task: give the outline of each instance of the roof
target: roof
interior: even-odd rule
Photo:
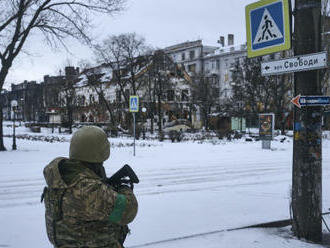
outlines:
[[[242,44],[243,45],[237,45],[222,47],[217,49],[212,53],[206,55],[205,58],[209,58],[219,56],[223,56],[232,54],[237,53],[243,53],[247,52],[246,45]]]
[[[113,70],[110,64],[104,64],[91,68],[89,68],[80,73],[78,80],[75,85],[77,87],[83,87],[88,85],[88,78],[93,75],[98,76],[97,81],[99,83],[108,83],[112,81],[113,77]],[[135,58],[134,75],[135,79],[137,79],[145,74],[153,64],[153,61],[150,56],[142,56]],[[128,68],[123,67],[121,73],[126,73],[122,77],[123,80],[130,80],[133,75]],[[184,70],[183,74],[183,78],[187,81],[191,81],[190,77]],[[163,54],[168,57],[165,53]],[[171,60],[174,65],[175,63]]]
[[[171,46],[164,48],[165,53],[172,52],[179,50],[184,50],[190,48],[202,46],[202,40],[197,40],[195,41],[188,41]]]

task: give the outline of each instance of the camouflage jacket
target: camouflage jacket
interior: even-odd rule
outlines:
[[[44,199],[46,211],[45,216],[46,220],[47,234],[50,241],[56,248],[102,248],[122,248],[121,232],[125,226],[135,218],[137,211],[137,201],[132,191],[127,187],[123,187],[116,192],[109,186],[102,182],[102,178],[86,166],[81,162],[76,160],[70,160],[63,158],[57,158],[44,168],[44,176],[48,186],[44,191]],[[64,176],[62,167],[66,167]]]

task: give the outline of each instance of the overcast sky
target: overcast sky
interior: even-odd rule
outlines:
[[[202,39],[204,45],[216,45],[220,35],[225,37],[227,43],[227,34],[234,34],[235,44],[241,44],[246,42],[245,23],[245,6],[250,3],[255,2],[255,0],[158,0],[128,0],[127,9],[116,16],[110,17],[103,16],[95,19],[96,28],[93,33],[97,39],[101,40],[108,35],[129,32],[135,32],[145,37],[148,44],[154,47],[162,48],[189,40],[193,40]],[[68,41],[68,47],[71,49],[72,55],[62,50],[57,52],[51,50],[43,41],[39,36],[32,36],[24,49],[29,52],[29,55],[22,55],[16,59],[14,66],[11,70],[6,82],[6,89],[12,83],[19,83],[25,80],[35,80],[41,82],[44,74],[55,75],[66,65],[68,58],[74,66],[80,59],[86,59],[92,62],[94,61],[93,55],[89,48],[85,47],[74,41]]]

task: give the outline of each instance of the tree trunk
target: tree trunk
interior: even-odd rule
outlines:
[[[151,128],[150,126],[151,130],[150,129],[152,135],[154,132],[154,124],[155,108],[156,104],[153,100],[150,110],[151,112]]]
[[[9,71],[10,66],[3,63],[1,68],[0,75],[0,93],[2,90],[2,88],[4,84],[6,78],[8,74],[8,69]],[[6,149],[4,145],[3,136],[3,117],[2,108],[2,104],[0,104],[0,151],[5,151]],[[11,63],[10,64],[11,66]]]
[[[110,120],[113,127],[116,127],[116,123],[114,115],[112,109],[110,105],[106,100],[104,96],[103,92],[99,94],[99,96],[105,105],[107,109],[109,112],[110,116]]]
[[[208,131],[208,117],[207,119],[208,115],[207,112],[205,108],[202,108],[204,121],[204,126],[206,131]]]
[[[0,103],[0,151],[6,151],[6,149],[4,145],[3,138],[3,115],[2,106]]]
[[[162,95],[158,94],[158,130],[160,134],[162,131],[162,118],[161,103],[161,96]]]
[[[72,126],[73,122],[72,113],[73,115],[72,107],[70,106],[68,106],[68,121],[69,129],[69,133],[72,134]]]
[[[295,108],[294,115],[294,134],[293,157],[292,201],[293,223],[293,229],[294,233],[298,238],[302,238],[316,242],[320,242],[322,238],[322,154],[321,107],[302,107],[302,109]],[[295,56],[305,54],[320,52],[320,22],[321,18],[320,13],[321,0],[296,0],[295,31],[295,44],[294,48]],[[321,90],[318,70],[295,73],[295,95],[321,95]]]

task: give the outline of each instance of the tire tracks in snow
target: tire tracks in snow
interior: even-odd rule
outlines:
[[[228,167],[227,161],[221,166],[221,162],[212,164],[207,166],[199,165],[189,166],[190,163],[186,162],[178,165],[178,167],[144,170],[139,173],[140,183],[136,187],[135,191],[138,195],[145,196],[159,194],[164,194],[186,192],[192,192],[210,190],[215,191],[224,190],[231,188],[246,186],[276,184],[285,182],[291,179],[291,166],[285,162],[263,161],[258,162],[234,163]],[[40,177],[23,179],[19,178],[0,180],[0,209],[19,206],[32,205],[40,204],[40,196],[45,185],[44,179]],[[324,171],[324,176],[330,176],[330,171]]]
[[[148,195],[172,193],[218,189],[222,187],[232,187],[239,182],[242,183],[242,179],[265,175],[282,174],[283,168],[273,165],[262,168],[254,164],[254,166],[248,167],[245,166],[227,169],[223,166],[202,166],[169,168],[158,170],[152,170],[141,172],[140,178],[141,182],[136,188],[137,195]],[[0,180],[0,208],[5,208],[19,206],[40,204],[40,197],[45,183],[43,178],[37,178],[4,180]],[[225,181],[230,183],[227,185],[222,185]],[[253,184],[253,182],[245,182],[248,184]],[[185,185],[189,185],[188,189]]]

